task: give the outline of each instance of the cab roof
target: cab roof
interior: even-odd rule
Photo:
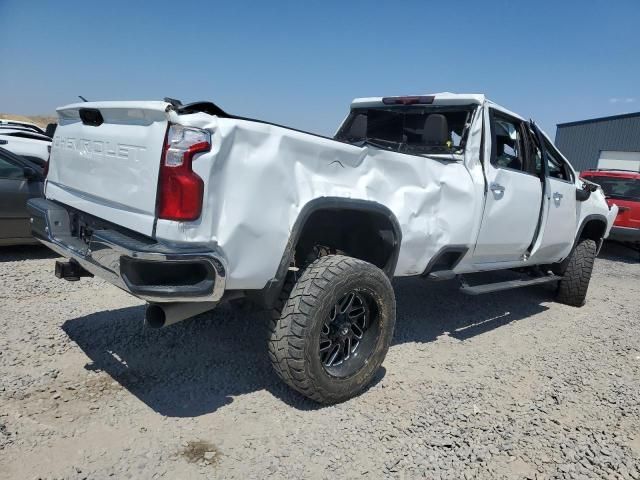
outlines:
[[[511,116],[524,121],[524,118],[494,102],[488,100],[484,94],[470,93],[462,93],[462,94],[447,92],[434,93],[406,96],[374,97],[366,97],[354,99],[351,104],[351,109],[360,108],[365,108],[386,107],[391,106],[384,101],[389,99],[416,98],[420,98],[429,99],[428,103],[416,103],[419,105],[434,105],[439,106],[454,105],[465,105],[474,104],[481,105],[486,104]]]

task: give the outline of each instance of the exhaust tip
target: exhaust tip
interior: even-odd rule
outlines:
[[[164,310],[161,306],[155,304],[151,304],[147,306],[145,314],[145,322],[149,327],[154,328],[161,328],[165,325],[166,321],[166,314]]]

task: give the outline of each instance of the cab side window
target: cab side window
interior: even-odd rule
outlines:
[[[11,162],[7,159],[0,155],[0,179],[24,179],[24,172],[22,167]]]
[[[528,172],[540,177],[542,172],[543,158],[542,150],[538,142],[536,134],[530,129],[527,129],[528,149],[528,154],[529,161]]]
[[[521,122],[511,119],[496,112],[493,112],[492,127],[492,134],[493,138],[491,163],[498,168],[507,168],[515,170],[524,171],[525,167],[524,144],[522,136]]]
[[[549,142],[545,141],[545,157],[549,177],[569,182],[573,182],[573,176],[571,170],[566,163],[557,153],[553,147]]]

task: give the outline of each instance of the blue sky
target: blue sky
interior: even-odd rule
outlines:
[[[533,117],[553,136],[555,123],[640,110],[640,1],[449,1],[297,1],[244,2],[240,1],[72,1],[0,0],[0,111],[21,114],[46,114],[82,95],[90,99],[159,99],[169,96],[187,101],[210,99],[232,113],[256,117],[330,135],[343,118],[353,97],[425,93],[441,91],[482,93],[526,117]]]

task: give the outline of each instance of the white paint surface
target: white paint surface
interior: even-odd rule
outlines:
[[[604,150],[600,152],[598,163],[598,169],[620,169],[625,170],[640,171],[640,152],[614,151],[606,151]]]
[[[59,109],[60,123],[55,138],[46,196],[146,235],[152,235],[155,213],[157,178],[167,122],[203,128],[212,133],[212,150],[194,158],[193,169],[205,182],[203,215],[195,222],[157,221],[155,237],[160,241],[178,247],[186,244],[216,247],[223,252],[228,266],[227,289],[260,289],[274,277],[297,218],[307,203],[322,197],[343,197],[379,203],[392,211],[401,226],[402,240],[395,276],[419,275],[438,251],[450,245],[469,246],[469,251],[456,268],[456,273],[528,265],[520,256],[533,239],[541,200],[541,184],[537,177],[490,167],[490,132],[485,128],[484,156],[480,154],[483,128],[482,118],[487,106],[512,114],[478,95],[436,95],[434,104],[479,105],[473,118],[464,155],[413,156],[367,146],[361,147],[269,124],[198,113],[178,116],[163,102],[109,102],[77,104]],[[545,214],[550,220],[549,252],[532,255],[537,264],[560,260],[560,246],[573,244],[576,227],[587,214],[598,213],[614,218],[601,195],[595,194],[572,211],[568,199],[563,215]],[[78,117],[79,107],[99,108],[106,119],[100,127],[83,126]],[[502,202],[485,190],[485,171],[489,182],[502,183],[506,189]],[[381,98],[357,100],[353,105],[380,104]],[[97,152],[100,142],[114,154],[102,155]],[[580,183],[566,186],[569,198]]]

